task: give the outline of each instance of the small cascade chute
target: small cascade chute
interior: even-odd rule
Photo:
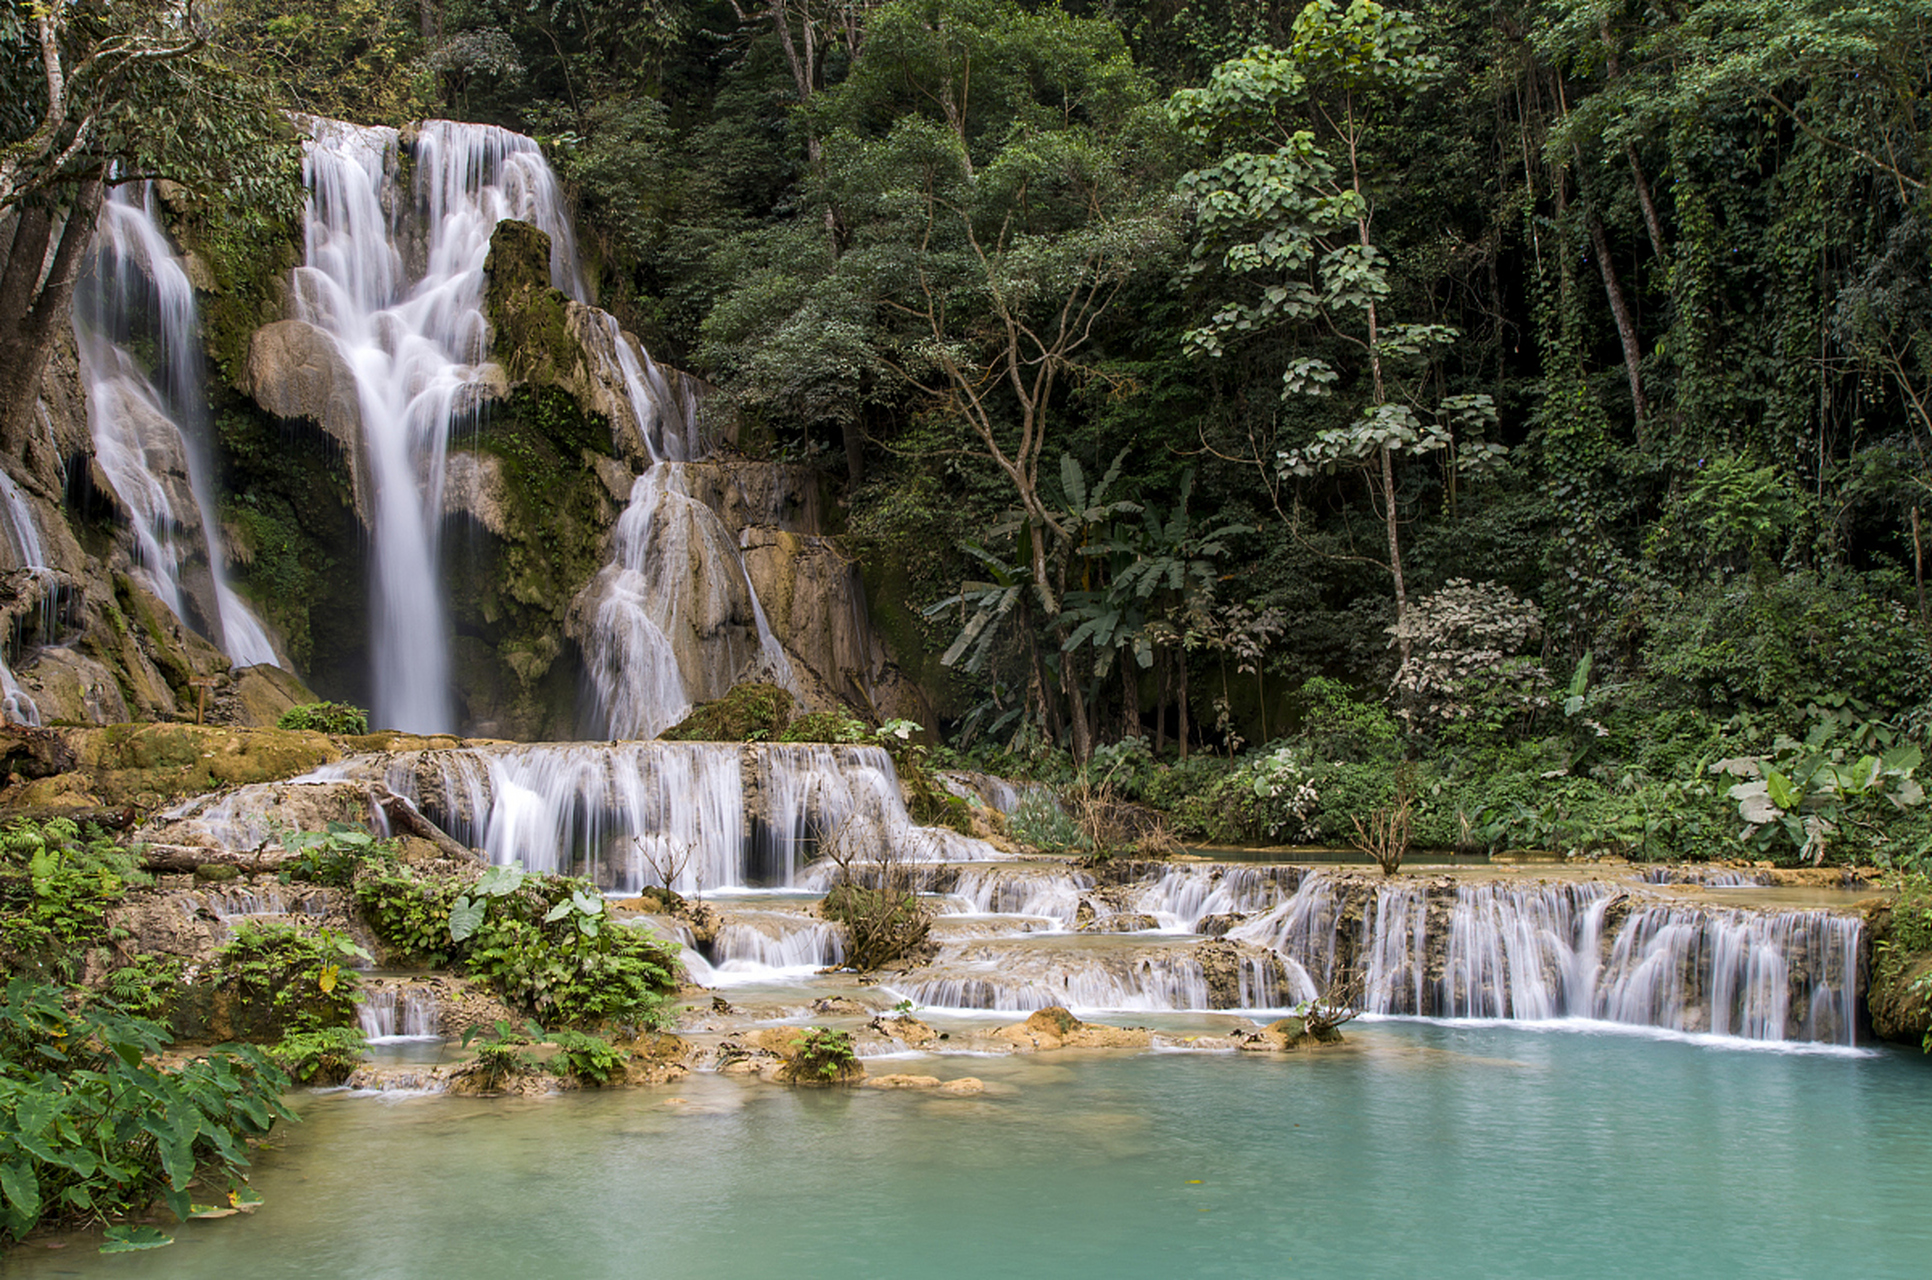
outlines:
[[[440,1039],[440,1003],[433,994],[415,987],[380,986],[366,990],[357,1014],[361,1029],[369,1043],[391,1043]]]
[[[264,626],[227,582],[206,451],[210,434],[194,290],[156,217],[151,183],[117,186],[101,210],[90,269],[76,288],[73,317],[96,460],[130,518],[137,570],[146,586],[185,624],[215,639],[237,667],[280,662]],[[159,365],[152,376],[129,348],[137,340],[152,340]],[[198,592],[186,579],[202,570],[208,577]]]

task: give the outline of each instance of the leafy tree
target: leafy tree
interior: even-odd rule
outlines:
[[[1171,108],[1186,133],[1217,159],[1181,180],[1195,210],[1198,260],[1215,259],[1236,293],[1185,339],[1190,352],[1218,358],[1230,344],[1285,328],[1314,331],[1337,341],[1359,367],[1354,419],[1278,456],[1278,467],[1299,477],[1344,467],[1361,471],[1384,527],[1398,626],[1407,609],[1395,459],[1448,449],[1458,432],[1479,436],[1496,422],[1489,395],[1431,396],[1425,356],[1459,337],[1449,325],[1389,322],[1382,309],[1391,292],[1389,261],[1373,238],[1378,135],[1384,130],[1390,99],[1419,90],[1440,71],[1421,23],[1411,15],[1365,0],[1341,8],[1332,0],[1315,0],[1300,12],[1286,49],[1262,46],[1217,68],[1206,87],[1176,93]],[[1344,371],[1324,354],[1292,359],[1281,377],[1286,396],[1326,397],[1338,389]],[[1465,466],[1491,456],[1478,447],[1464,451]],[[1412,386],[1397,385],[1403,371],[1412,372]]]

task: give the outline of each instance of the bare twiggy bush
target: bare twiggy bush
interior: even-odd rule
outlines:
[[[633,836],[632,842],[639,855],[640,863],[653,882],[662,886],[667,895],[676,895],[676,885],[695,864],[698,846],[690,842],[677,840],[664,836]],[[693,896],[702,897],[702,863],[696,865]]]
[[[844,928],[846,964],[860,971],[878,969],[911,958],[928,944],[932,925],[932,910],[917,895],[912,867],[916,846],[870,840],[856,815],[841,822],[818,841],[820,852],[835,865],[834,879],[820,908],[823,915]],[[860,856],[868,851],[875,855],[869,859]]]
[[[1390,805],[1375,809],[1365,821],[1358,815],[1351,818],[1356,831],[1355,847],[1369,857],[1385,875],[1394,875],[1399,869],[1409,848],[1411,828],[1415,800],[1413,771],[1406,763],[1397,768],[1395,794]]]
[[[1350,968],[1337,975],[1322,993],[1309,1002],[1304,1018],[1307,1029],[1318,1038],[1323,1038],[1360,1014],[1363,1001],[1363,978],[1361,970]]]

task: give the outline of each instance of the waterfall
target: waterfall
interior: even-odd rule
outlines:
[[[47,568],[38,529],[24,496],[12,477],[0,470],[0,498],[3,498],[9,546],[15,565],[31,572],[41,572]],[[19,685],[5,657],[4,648],[9,637],[0,637],[0,719],[35,726],[40,725],[40,714],[36,703]]]
[[[746,571],[738,545],[713,509],[690,495],[683,463],[659,460],[638,477],[611,537],[611,560],[586,589],[585,598],[595,602],[593,623],[583,646],[598,715],[610,738],[650,738],[684,717],[696,701],[719,697],[741,678],[757,674],[797,693],[798,687],[788,659],[772,631]]]
[[[76,289],[73,316],[96,459],[131,519],[137,570],[145,585],[185,624],[215,639],[237,667],[278,662],[264,627],[227,583],[206,452],[210,434],[193,288],[155,216],[151,183],[118,186],[101,209],[91,268]],[[192,614],[183,605],[197,594],[183,576],[194,572],[195,540],[205,555],[206,599]]]
[[[533,140],[492,126],[435,121],[423,123],[413,146],[415,188],[408,208],[422,212],[425,264],[420,280],[409,283],[398,238],[405,219],[392,213],[399,134],[395,131],[313,119],[303,169],[310,193],[305,235],[305,264],[295,273],[294,313],[332,336],[357,382],[364,464],[372,491],[374,713],[383,725],[419,732],[451,731],[449,640],[440,593],[438,555],[447,446],[453,428],[474,418],[491,339],[483,311],[484,269],[492,231],[503,218],[532,222],[551,236],[553,283],[581,299],[574,242],[556,181]]]
[[[1854,1043],[1863,921],[1859,916],[1820,909],[1775,912],[1636,899],[1617,886],[1599,882],[1460,884],[1442,905],[1446,929],[1431,930],[1429,885],[1418,882],[1372,884],[1315,873],[1289,899],[1229,932],[1229,937],[1268,946],[1305,970],[1320,988],[1351,974],[1360,978],[1364,1011],[1383,1014],[1536,1021],[1575,1018],[1752,1039]]]
[[[722,985],[787,977],[801,977],[844,962],[844,950],[840,930],[833,924],[786,913],[764,912],[731,914],[710,947],[705,981],[707,985]]]
[[[587,875],[613,893],[664,883],[686,894],[753,885],[789,886],[834,837],[861,857],[875,860],[884,850],[921,863],[992,858],[992,848],[951,831],[916,826],[904,807],[889,755],[877,747],[775,744],[635,742],[481,747],[359,758],[337,767],[345,777],[382,781],[402,793],[460,842],[483,849],[493,863],[519,862],[531,871]]]
[[[1074,950],[995,940],[950,948],[932,968],[891,982],[890,989],[922,1006],[1024,1013],[1055,1006],[1078,1010],[1160,1011],[1205,1009],[1211,1006],[1207,977],[1198,959],[1184,950],[1154,947],[1108,947]]]
[[[440,1004],[432,994],[415,988],[376,987],[365,991],[358,1013],[360,1027],[368,1041],[375,1043],[415,1040],[439,1039]]]

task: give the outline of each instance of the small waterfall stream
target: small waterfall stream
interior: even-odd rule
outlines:
[[[206,454],[210,432],[193,287],[157,220],[151,183],[117,186],[101,210],[91,269],[76,288],[73,317],[97,462],[130,516],[138,569],[146,585],[184,624],[216,640],[238,667],[279,662],[265,629],[227,582]]]

